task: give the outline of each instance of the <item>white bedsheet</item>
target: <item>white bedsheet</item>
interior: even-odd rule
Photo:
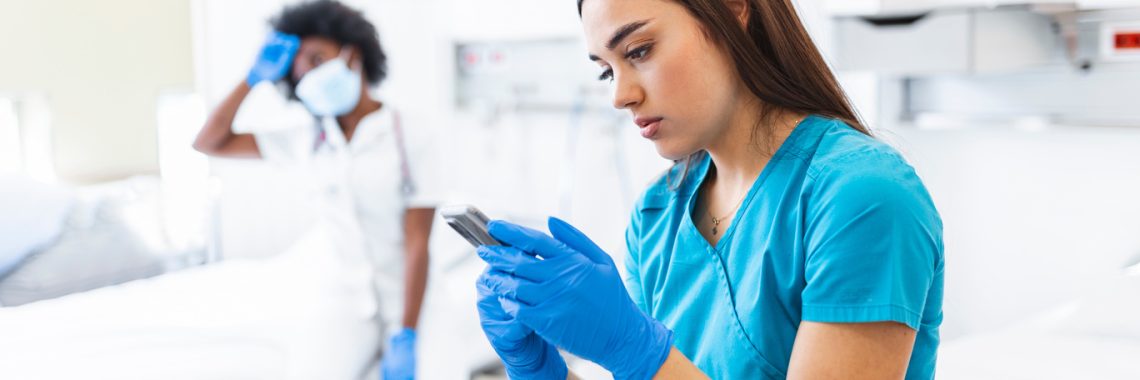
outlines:
[[[970,336],[946,342],[939,348],[938,379],[1003,380],[1097,379],[1101,380],[1140,379],[1140,276],[1134,275],[1104,279],[1092,293],[1049,312],[1027,320],[1013,328]]]
[[[285,253],[273,259],[261,261],[229,261],[174,273],[151,279],[11,308],[0,308],[0,379],[357,379],[375,361],[380,332],[372,318],[375,307],[366,268],[339,257],[329,248],[336,245],[321,228],[316,226]]]
[[[943,346],[939,356],[938,379],[1011,380],[1088,379],[1140,379],[1140,341],[1119,337],[1072,335],[1068,334],[1023,331],[984,335],[960,340]]]

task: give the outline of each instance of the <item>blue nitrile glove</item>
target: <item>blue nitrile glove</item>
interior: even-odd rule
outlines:
[[[404,327],[398,333],[391,337],[389,341],[389,349],[385,354],[381,364],[381,379],[386,380],[411,380],[415,378],[416,358],[415,350],[416,334],[414,329]]]
[[[275,31],[268,36],[253,66],[249,71],[246,82],[251,87],[262,81],[277,81],[286,75],[301,44],[298,36]]]
[[[549,342],[578,356],[593,361],[610,371],[616,379],[651,379],[665,361],[672,347],[673,335],[670,330],[638,309],[628,294],[612,258],[578,230],[557,218],[550,218],[548,226],[555,239],[543,233],[503,221],[492,221],[489,226],[489,233],[506,246],[483,246],[478,249],[479,256],[493,268],[479,279],[501,297],[504,310]]]
[[[489,341],[502,360],[510,379],[566,379],[568,372],[567,366],[555,347],[544,340],[528,327],[516,321],[503,309],[499,296],[491,291],[481,280],[476,283],[478,294],[478,309],[483,330]]]

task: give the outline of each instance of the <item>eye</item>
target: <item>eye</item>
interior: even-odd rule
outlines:
[[[630,60],[642,60],[646,58],[652,48],[653,44],[644,44],[626,53],[625,57]]]
[[[598,78],[599,81],[612,81],[613,79],[613,70],[611,69],[606,69]]]

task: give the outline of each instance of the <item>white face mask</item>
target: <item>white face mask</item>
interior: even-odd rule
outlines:
[[[316,68],[309,71],[296,86],[295,92],[297,96],[313,114],[320,117],[344,115],[353,110],[359,101],[361,90],[361,81],[360,74],[350,70],[344,58],[339,57],[322,64]]]

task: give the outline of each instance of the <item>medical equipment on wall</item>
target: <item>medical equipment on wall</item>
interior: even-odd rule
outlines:
[[[1068,4],[1054,2],[1037,4],[1030,2],[1007,6],[972,6],[963,2],[944,2],[953,6],[933,6],[921,9],[835,14],[836,68],[842,72],[871,72],[880,76],[881,123],[914,122],[927,116],[949,115],[970,121],[1001,122],[1031,119],[1043,124],[1098,125],[1140,125],[1140,107],[1136,107],[1133,94],[1140,83],[1140,76],[1135,74],[1140,68],[1140,1],[1133,7],[1092,7],[1088,1]]]
[[[608,84],[595,80],[599,70],[596,65],[588,60],[583,42],[575,38],[552,38],[532,40],[508,40],[455,42],[455,74],[454,105],[459,113],[477,114],[484,126],[497,126],[505,117],[525,115],[557,118],[564,127],[564,142],[557,170],[557,214],[567,218],[572,208],[575,179],[574,174],[581,159],[578,155],[584,127],[599,127],[605,130],[604,137],[612,141],[611,160],[618,175],[627,179],[630,171],[625,156],[625,143],[619,129],[629,125],[629,113],[614,109],[610,103],[611,90]],[[633,185],[619,181],[619,194],[625,202],[632,203],[635,197]],[[519,172],[528,172],[529,161],[517,162]],[[531,135],[524,133],[516,137],[525,140]]]
[[[538,40],[475,42],[461,42],[456,44],[456,77],[455,100],[457,108],[466,108],[484,106],[493,103],[511,106],[518,109],[566,111],[582,97],[592,95],[605,97],[604,84],[590,81],[596,74],[596,66],[587,60],[584,45],[578,39],[548,39]],[[581,60],[570,60],[562,57],[581,57]]]

